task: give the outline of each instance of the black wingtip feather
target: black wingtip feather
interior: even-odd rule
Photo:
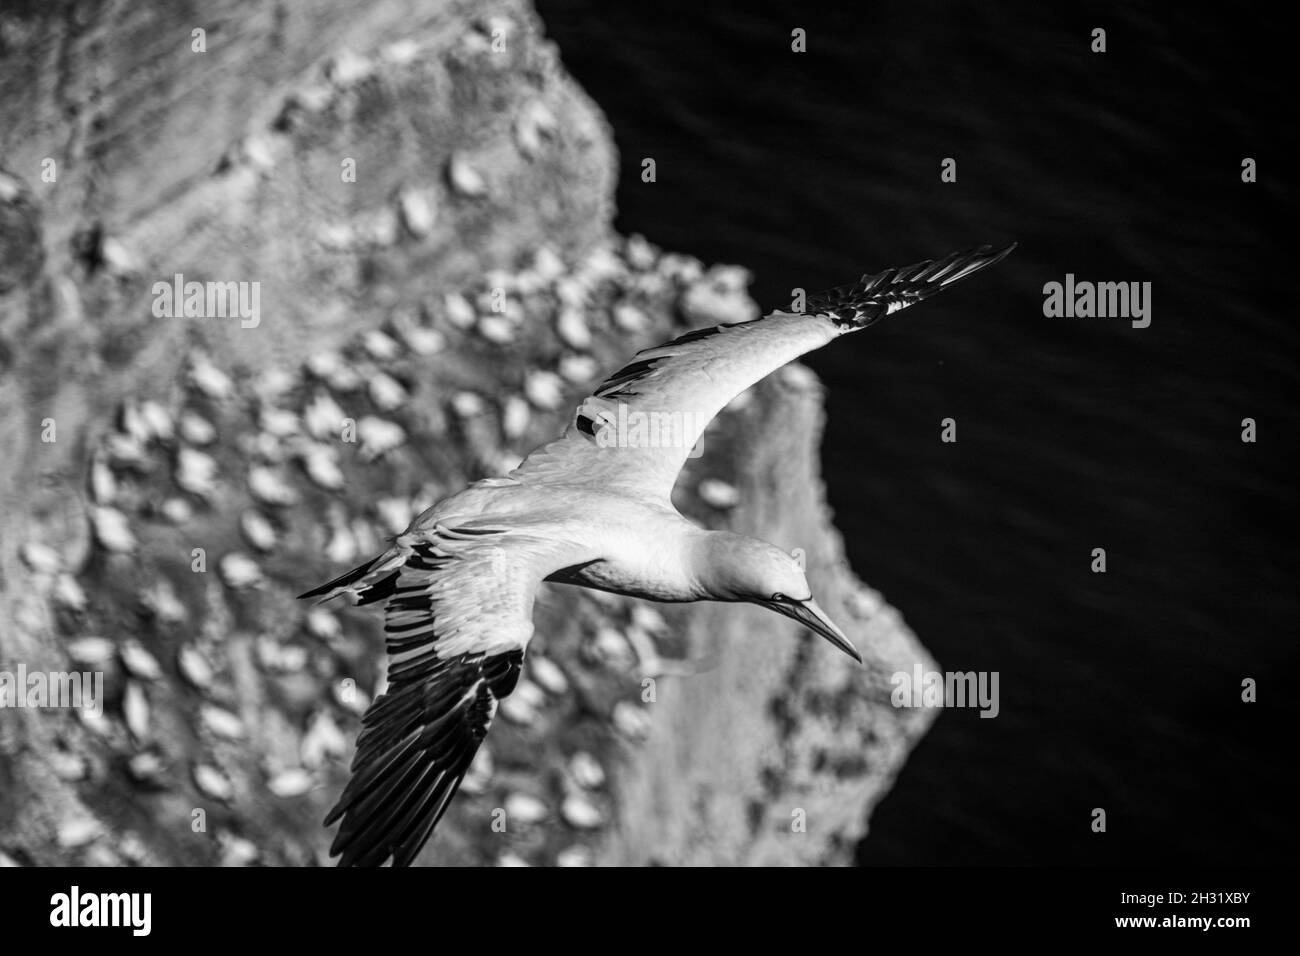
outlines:
[[[329,855],[339,857],[338,866],[379,866],[391,857],[395,866],[406,866],[413,862],[449,806],[490,726],[496,702],[512,692],[522,667],[523,651],[519,650],[490,655],[472,654],[441,660],[431,653],[413,670],[390,674],[390,691],[380,696],[366,713],[353,764],[353,776],[325,820],[326,827],[342,821]]]
[[[854,329],[865,328],[886,315],[923,300],[1001,261],[1018,245],[1013,242],[1000,250],[984,245],[957,252],[938,260],[927,260],[903,267],[888,269],[876,274],[865,275],[856,283],[842,286],[807,297],[806,310],[809,314],[828,315],[839,325]]]
[[[400,572],[400,567],[384,575],[382,571],[372,571],[388,555],[382,555],[337,577],[318,587],[298,595],[298,599],[317,598],[319,603],[329,600],[345,590],[351,589],[357,596],[356,604],[361,606],[375,603],[386,599],[394,592]],[[366,582],[366,578],[373,574],[382,575]]]
[[[298,599],[305,599],[324,596],[340,588],[345,588],[356,583],[362,579],[376,563],[378,559],[374,559],[333,579],[318,587],[297,595]]]

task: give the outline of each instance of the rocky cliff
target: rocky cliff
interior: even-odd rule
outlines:
[[[305,607],[292,596],[369,555],[420,510],[466,482],[503,471],[561,428],[567,410],[625,356],[685,328],[750,316],[743,269],[712,267],[612,234],[613,140],[593,102],[572,83],[525,0],[284,4],[218,0],[201,11],[156,0],[128,5],[20,5],[0,13],[0,542],[0,672],[103,674],[104,710],[0,707],[0,860],[22,864],[308,864],[327,861],[322,817],[341,789],[361,712],[384,682],[380,615],[370,608]],[[558,586],[543,588],[528,669],[423,860],[430,863],[843,863],[931,714],[890,707],[888,674],[930,662],[899,617],[847,570],[817,472],[823,402],[811,372],[791,365],[720,415],[678,486],[679,506],[695,519],[804,550],[818,598],[865,654],[863,670],[776,614],[722,605],[662,608]]]

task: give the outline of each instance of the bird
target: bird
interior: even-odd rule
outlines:
[[[345,595],[358,605],[384,604],[389,684],[364,713],[348,783],[323,823],[340,825],[329,850],[340,866],[408,866],[414,861],[452,801],[498,709],[519,679],[531,635],[535,591],[546,580],[661,602],[721,601],[753,603],[792,619],[861,663],[859,651],[816,602],[799,561],[772,544],[739,533],[703,529],[680,514],[669,500],[676,478],[708,422],[740,393],[796,358],[938,293],[1006,258],[1016,244],[996,250],[986,245],[862,277],[859,281],[806,297],[803,312],[776,311],[753,320],[695,330],[640,353],[602,382],[577,408],[561,436],[535,449],[507,476],[481,479],[422,512],[381,555],[299,596],[325,602]],[[633,440],[617,429],[621,414],[675,423],[675,441]]]

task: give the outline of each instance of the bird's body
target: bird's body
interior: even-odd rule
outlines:
[[[863,278],[859,283],[809,298],[806,313],[776,312],[760,320],[692,332],[636,356],[581,404],[564,435],[534,451],[510,476],[479,481],[428,509],[379,557],[302,596],[326,599],[349,593],[361,604],[385,602],[390,685],[364,716],[352,778],[326,824],[343,819],[330,853],[341,855],[340,865],[409,864],[449,805],[495,713],[497,702],[514,689],[533,630],[532,611],[536,588],[544,579],[663,602],[750,601],[789,616],[860,660],[852,645],[817,605],[799,563],[778,548],[748,536],[703,530],[679,514],[669,499],[677,475],[708,423],[734,397],[784,364],[992,265],[1011,251],[982,248]],[[614,427],[631,414],[650,428],[629,434]]]
[[[592,548],[594,557],[582,563],[561,569],[550,576],[550,580],[661,602],[686,602],[705,599],[706,592],[690,559],[694,543],[703,532],[674,509],[657,503],[633,502],[619,496],[603,492],[590,496],[587,514],[591,528],[583,543]],[[654,549],[645,547],[646,541],[656,541]]]
[[[521,536],[555,545],[535,552],[545,579],[665,602],[695,601],[707,597],[682,556],[690,551],[690,543],[705,532],[665,502],[638,499],[581,484],[548,483],[546,493],[551,503],[539,502],[535,487],[512,478],[494,478],[476,483],[420,515],[402,537],[423,535],[441,524],[457,527],[499,527],[511,530],[486,544],[507,564]],[[574,501],[581,501],[580,521],[574,511]],[[656,548],[645,548],[646,541],[656,541]]]

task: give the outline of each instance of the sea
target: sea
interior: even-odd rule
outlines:
[[[1294,261],[1281,227],[1294,221],[1295,122],[1286,34],[1267,5],[1108,3],[627,3],[539,0],[538,10],[566,66],[609,117],[620,154],[617,229],[708,261],[745,265],[763,311],[789,307],[796,287],[811,292],[981,243],[1019,245],[998,267],[807,358],[827,386],[828,421],[821,459],[829,496],[855,572],[893,603],[945,670],[999,673],[1000,713],[989,720],[974,709],[946,710],[910,757],[856,852],[860,865],[1291,864],[1297,853],[1293,779],[1297,627],[1295,470],[1298,332]],[[1047,314],[1045,286],[1068,281],[1139,283],[1150,319]],[[642,181],[643,159],[655,159],[655,182]]]

